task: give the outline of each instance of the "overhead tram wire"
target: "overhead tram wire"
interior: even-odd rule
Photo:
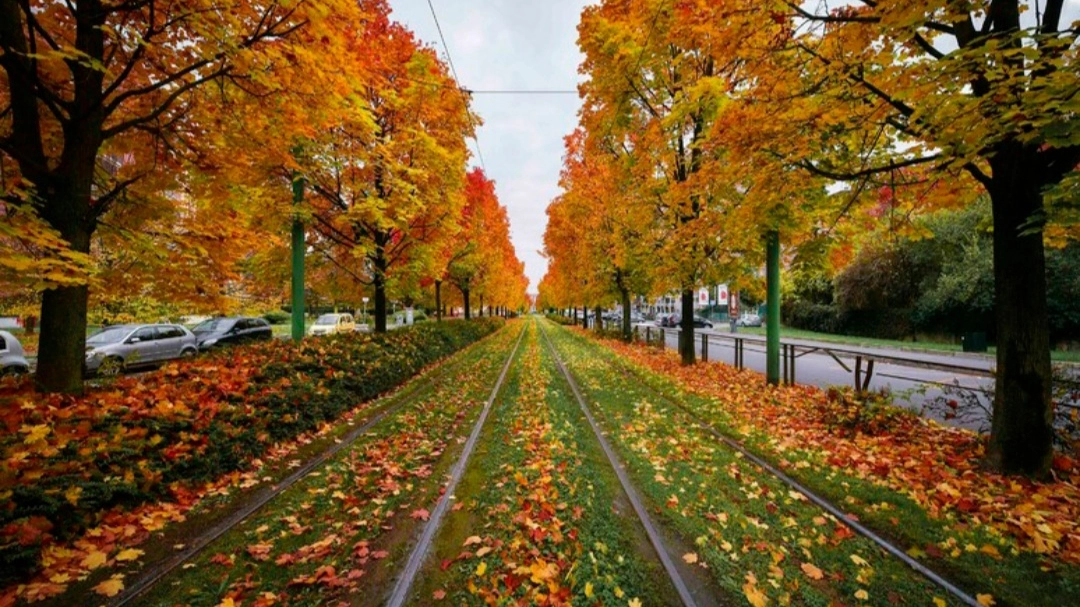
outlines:
[[[480,147],[477,130],[478,130],[469,107],[468,99],[465,94],[465,89],[460,86],[461,82],[452,59],[450,51],[445,38],[433,4],[431,0],[427,0],[428,5],[434,20],[438,33],[446,54],[448,63],[455,81],[459,86],[457,87],[465,108],[467,116],[473,131],[473,137],[476,148],[478,158],[482,169],[487,174],[486,164]]]

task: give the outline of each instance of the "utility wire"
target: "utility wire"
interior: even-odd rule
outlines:
[[[579,95],[578,91],[574,89],[488,89],[476,90],[456,85],[452,85],[434,81],[410,77],[411,76],[399,76],[399,78],[409,81],[415,84],[421,84],[438,88],[453,89],[469,95],[478,94],[532,95]]]
[[[458,89],[465,107],[466,113],[473,131],[473,137],[478,157],[482,168],[487,175],[486,166],[479,142],[478,137],[478,130],[469,107],[468,99],[465,93],[465,89],[460,87],[461,81],[456,71],[450,52],[434,7],[431,0],[427,0],[432,15],[441,41],[446,53],[448,62],[454,79],[458,84]]]

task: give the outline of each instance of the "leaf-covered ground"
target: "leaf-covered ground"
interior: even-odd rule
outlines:
[[[706,568],[722,586],[755,605],[839,605],[884,604],[915,605],[954,604],[950,597],[864,538],[857,536],[830,516],[697,426],[689,416],[639,381],[629,381],[609,357],[601,356],[598,347],[561,331],[555,334],[557,346],[581,385],[635,481],[669,525],[691,541],[695,549],[683,556],[685,561]]]
[[[521,605],[649,605],[679,604],[674,591],[646,542],[608,462],[550,355],[542,347],[535,322],[530,324],[523,352],[513,367],[490,418],[482,442],[456,495],[454,504],[413,597],[413,604]]]
[[[360,604],[387,591],[403,561],[405,549],[419,524],[426,521],[442,489],[444,474],[459,455],[461,447],[497,377],[519,331],[514,329],[501,333],[451,365],[452,369],[410,399],[407,405],[373,427],[357,441],[204,550],[199,557],[159,584],[140,604],[204,606],[230,605],[289,605]]]
[[[1044,483],[990,473],[979,465],[984,448],[979,436],[890,408],[859,402],[843,394],[830,394],[809,386],[767,387],[760,374],[712,362],[684,368],[674,353],[607,340],[602,348],[586,338],[563,336],[562,343],[581,349],[574,371],[586,373],[605,359],[623,368],[604,372],[591,383],[592,389],[633,384],[629,376],[652,387],[631,400],[635,405],[634,421],[619,420],[624,441],[647,430],[637,425],[654,416],[671,421],[668,433],[691,428],[693,423],[650,393],[654,388],[670,396],[713,425],[747,445],[898,543],[910,553],[959,580],[987,603],[1022,605],[1067,605],[1080,595],[1080,478],[1070,460],[1058,461],[1057,481]],[[745,498],[781,507],[770,493]],[[673,454],[664,449],[658,462]],[[859,577],[844,573],[847,583]]]
[[[155,374],[121,379],[88,392],[85,397],[37,396],[24,384],[6,384],[0,398],[0,539],[0,605],[44,599],[93,582],[102,594],[116,594],[123,586],[121,579],[103,578],[108,568],[129,565],[144,553],[138,546],[167,527],[191,517],[191,509],[207,498],[212,503],[229,501],[231,493],[283,475],[287,461],[312,443],[342,432],[348,421],[369,416],[372,396],[395,387],[429,363],[493,331],[500,323],[452,323],[376,337],[358,335],[306,341],[300,349],[278,342],[229,350],[207,359],[172,365]]]

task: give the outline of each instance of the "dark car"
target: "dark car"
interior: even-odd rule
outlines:
[[[192,330],[198,340],[198,346],[201,351],[212,349],[225,345],[246,343],[272,339],[272,329],[269,323],[265,319],[249,317],[220,317],[207,320],[199,324]]]
[[[712,328],[713,326],[712,322],[700,316],[693,316],[693,326],[696,328]],[[663,325],[675,328],[681,327],[681,316],[677,315],[674,315],[667,319],[668,325]]]

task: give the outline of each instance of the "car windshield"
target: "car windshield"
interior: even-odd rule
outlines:
[[[232,328],[236,321],[233,319],[220,318],[207,320],[197,325],[192,331],[195,333],[208,333],[226,331]]]
[[[131,327],[109,327],[103,329],[87,338],[86,343],[89,345],[101,345],[121,342],[131,331]]]
[[[338,315],[332,314],[324,314],[316,320],[315,324],[320,325],[333,325],[337,323],[338,319]]]

